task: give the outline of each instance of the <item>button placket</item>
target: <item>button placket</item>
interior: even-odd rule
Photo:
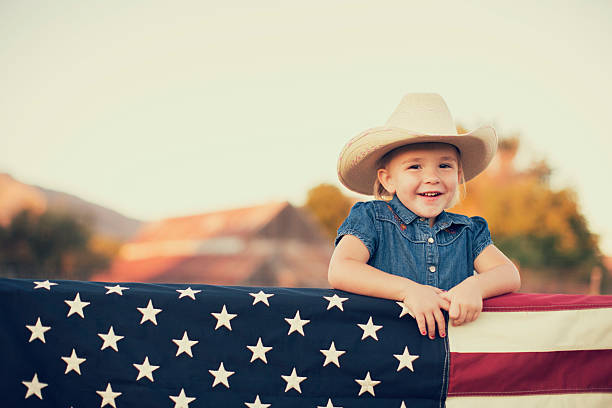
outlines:
[[[437,273],[434,273],[438,270],[436,266],[438,262],[438,247],[435,243],[435,239],[434,237],[435,231],[428,226],[422,230],[423,233],[422,238],[424,243],[425,249],[426,272],[425,272],[427,276],[426,280],[429,285],[437,287],[439,281],[439,277]]]
[[[428,268],[429,272],[433,273],[436,272],[436,267],[433,265],[429,265]],[[428,237],[427,241],[429,244],[433,244],[435,240],[434,239],[433,237]],[[432,252],[433,254],[433,251]]]

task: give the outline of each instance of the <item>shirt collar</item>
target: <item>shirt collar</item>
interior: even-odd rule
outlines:
[[[469,223],[465,217],[455,214],[442,211],[437,217],[433,228],[437,231],[448,228],[452,224],[461,224],[468,225]],[[416,219],[420,218],[403,204],[395,194],[390,202],[388,202],[391,206],[393,210],[405,224],[410,224]]]
[[[394,211],[400,218],[404,223],[409,224],[413,222],[418,216],[406,207],[404,205],[395,194],[392,199],[389,203]]]

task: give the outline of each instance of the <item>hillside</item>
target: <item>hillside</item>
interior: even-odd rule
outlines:
[[[111,209],[89,202],[71,194],[22,183],[5,173],[0,173],[0,225],[6,225],[15,214],[23,209],[30,209],[36,213],[40,213],[46,210],[51,210],[71,213],[79,218],[87,220],[95,233],[123,241],[133,237],[140,228],[143,223],[139,220],[127,217]]]

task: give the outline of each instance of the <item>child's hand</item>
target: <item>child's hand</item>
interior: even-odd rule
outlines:
[[[456,286],[452,288],[447,292],[443,292],[440,296],[450,302],[449,317],[452,321],[453,325],[456,326],[476,320],[482,309],[482,292],[475,277],[469,277]]]
[[[416,320],[420,331],[422,335],[428,334],[431,339],[435,338],[436,323],[438,327],[440,337],[445,337],[445,319],[440,309],[448,310],[450,304],[449,300],[442,298],[440,295],[443,291],[432,286],[417,284],[415,283],[406,290],[403,302],[409,309]]]

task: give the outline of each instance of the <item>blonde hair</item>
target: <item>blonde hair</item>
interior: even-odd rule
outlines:
[[[454,147],[457,152],[458,166],[460,177],[460,184],[463,189],[457,189],[453,198],[449,204],[448,208],[452,207],[459,203],[467,194],[464,175],[462,168],[461,153],[457,147],[451,144],[436,142],[426,142],[428,143],[409,144],[398,147],[388,152],[379,159],[377,163],[376,170],[383,169],[400,153],[420,145],[445,144]],[[394,195],[387,191],[380,181],[377,174],[373,188],[373,195],[377,200],[390,201]]]

